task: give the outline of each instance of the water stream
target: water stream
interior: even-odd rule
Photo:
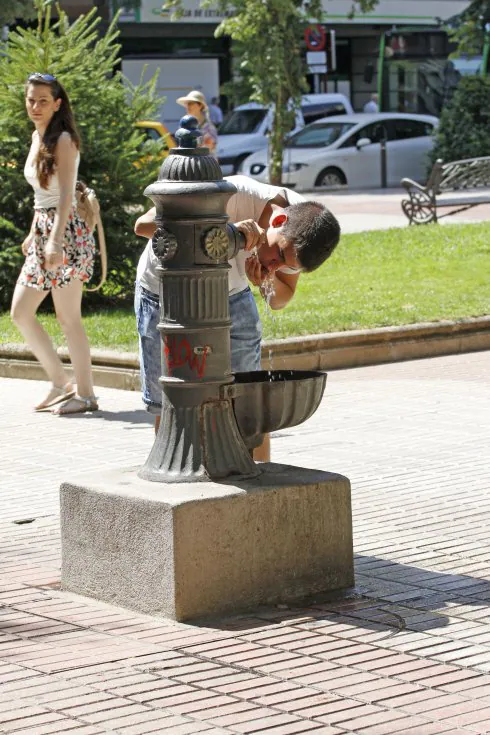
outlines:
[[[267,320],[271,333],[273,339],[276,335],[277,318],[270,304],[271,300],[275,293],[274,284],[274,273],[272,273],[263,281],[262,288],[262,292],[265,304],[265,313],[267,316]],[[273,352],[271,346],[269,349],[269,367],[268,371],[269,377],[271,380],[273,367]]]

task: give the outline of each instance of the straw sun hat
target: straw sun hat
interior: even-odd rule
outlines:
[[[202,105],[207,111],[208,107],[205,97],[200,91],[195,90],[190,92],[186,96],[177,98],[177,103],[183,106],[187,103],[192,102],[196,102]]]

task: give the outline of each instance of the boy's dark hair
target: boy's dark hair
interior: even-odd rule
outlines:
[[[289,218],[283,227],[283,234],[286,240],[294,244],[297,257],[302,267],[305,272],[312,272],[325,262],[332,253],[340,239],[340,225],[332,212],[323,205],[317,202],[306,201],[284,208]]]

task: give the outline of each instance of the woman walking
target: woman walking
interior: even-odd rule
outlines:
[[[188,114],[194,116],[198,121],[199,127],[203,134],[203,145],[209,148],[211,155],[216,156],[216,152],[218,136],[217,130],[215,126],[211,121],[209,117],[209,109],[204,95],[199,91],[191,91],[184,97],[177,98],[177,103],[185,107]]]
[[[26,258],[13,295],[11,311],[12,319],[46,372],[52,384],[48,394],[34,409],[39,411],[53,408],[53,413],[59,415],[98,410],[98,404],[94,395],[89,344],[81,319],[81,303],[83,282],[88,281],[93,273],[94,238],[76,211],[75,188],[80,157],[80,140],[67,94],[58,80],[51,74],[33,73],[25,83],[25,98],[27,113],[35,127],[24,173],[34,190],[34,216],[30,231],[21,247]],[[47,334],[36,318],[36,312],[47,294],[51,293],[58,321],[66,337],[77,388],[68,380],[63,366]]]

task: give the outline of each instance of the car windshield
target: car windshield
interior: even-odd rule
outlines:
[[[248,134],[255,133],[260,124],[264,119],[267,113],[266,109],[250,109],[248,110],[234,110],[226,117],[220,128],[219,132],[220,136],[228,134]]]
[[[348,112],[345,108],[342,102],[331,102],[329,103],[324,103],[303,105],[301,109],[305,123],[308,124],[329,116],[345,114]]]
[[[355,126],[355,122],[333,122],[320,124],[318,123],[311,124],[289,139],[287,145],[288,148],[318,147],[323,147],[331,145],[345,133]]]

